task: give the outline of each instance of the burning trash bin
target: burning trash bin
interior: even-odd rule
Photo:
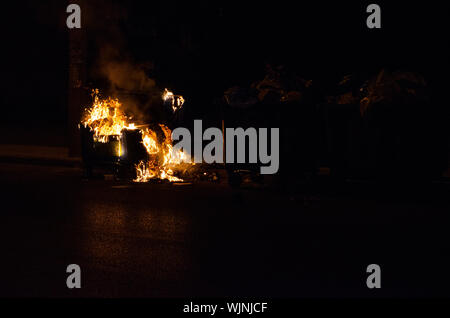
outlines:
[[[99,167],[113,173],[116,178],[132,179],[137,182],[145,182],[153,179],[173,181],[182,181],[173,174],[175,167],[183,161],[185,155],[182,151],[174,152],[172,147],[171,130],[163,124],[155,124],[139,125],[129,122],[131,118],[126,115],[119,100],[110,98],[104,99],[100,98],[98,90],[94,90],[92,95],[94,100],[92,106],[86,109],[80,125],[82,140],[82,154],[85,172],[88,177],[92,176],[94,168]],[[181,108],[180,95],[174,105]]]

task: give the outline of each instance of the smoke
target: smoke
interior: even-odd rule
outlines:
[[[145,61],[135,59],[139,52],[133,52],[129,43],[129,30],[123,22],[131,20],[128,7],[119,2],[108,2],[104,0],[98,0],[93,2],[86,2],[86,24],[90,31],[91,38],[95,38],[95,42],[91,43],[94,53],[90,64],[91,84],[92,88],[100,88],[103,97],[111,96],[119,99],[126,114],[132,116],[135,123],[148,123],[163,120],[164,112],[161,98],[163,90],[157,86],[156,81],[150,75],[154,70],[154,64],[150,55]]]
[[[109,96],[117,97],[122,104],[125,112],[132,117],[134,122],[141,123],[146,123],[158,121],[162,121],[164,116],[163,106],[161,98],[162,94],[162,89],[157,86],[155,80],[148,75],[153,71],[153,64],[151,61],[137,62],[131,57],[131,52],[123,53],[128,51],[121,45],[115,46],[110,43],[100,46],[98,60],[95,64],[98,75],[106,81],[106,90],[103,92]]]
[[[101,48],[99,58],[99,64],[100,70],[103,76],[109,80],[110,87],[113,91],[122,90],[133,92],[137,92],[150,91],[156,88],[155,80],[147,76],[147,72],[151,71],[153,66],[151,62],[142,63],[138,64],[132,61],[130,57],[123,58],[121,53],[119,52],[124,50],[107,45],[107,46]]]
[[[112,86],[117,89],[118,88],[130,91],[148,91],[155,88],[155,82],[152,78],[148,78],[143,69],[140,69],[139,67],[127,62],[112,62],[107,65],[104,70],[106,76],[109,80]]]

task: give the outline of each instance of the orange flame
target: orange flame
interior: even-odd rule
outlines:
[[[179,181],[183,181],[182,179],[175,177],[172,168],[176,165],[180,164],[186,157],[182,150],[174,153],[171,141],[171,130],[166,126],[159,124],[160,127],[164,134],[164,140],[162,143],[158,143],[157,136],[155,132],[149,129],[141,130],[142,136],[142,142],[149,155],[149,159],[147,163],[141,161],[136,167],[137,176],[134,182],[145,182],[151,179],[159,178],[160,179],[166,179],[172,182]]]
[[[122,104],[116,99],[109,98],[105,99],[99,99],[99,90],[95,89],[92,93],[94,98],[94,102],[91,108],[85,110],[85,113],[82,120],[82,124],[86,127],[89,127],[94,133],[94,140],[100,142],[104,143],[108,142],[110,136],[121,136],[123,128],[132,129],[137,129],[133,123],[129,124],[127,123],[129,119],[123,112],[121,109]]]
[[[180,95],[174,95],[173,92],[170,91],[166,88],[163,93],[162,97],[164,101],[170,101],[171,103],[172,108],[173,112],[174,112],[181,108],[183,105],[185,101],[183,97]]]
[[[175,153],[173,149],[171,137],[171,130],[166,126],[159,124],[164,136],[164,140],[159,143],[157,133],[149,128],[139,129],[142,134],[142,143],[146,150],[149,157],[148,161],[141,161],[136,166],[136,176],[135,182],[146,182],[151,179],[166,179],[171,182],[184,181],[174,175],[173,168],[178,164],[186,160],[187,156],[181,150]],[[94,100],[93,105],[88,109],[86,109],[81,123],[86,127],[89,127],[94,133],[94,141],[104,143],[108,142],[110,137],[121,138],[123,129],[138,129],[136,125],[127,121],[132,118],[127,117],[121,108],[122,104],[116,99],[109,98],[103,99],[99,99],[99,90],[95,89],[92,93]],[[163,95],[164,100],[171,99],[174,111],[183,105],[184,101],[183,97],[178,95],[174,95],[166,89]],[[119,158],[122,154],[121,142],[119,142],[118,152]]]

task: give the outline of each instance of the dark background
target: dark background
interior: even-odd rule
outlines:
[[[364,284],[367,264],[379,262],[383,268],[383,289],[375,297],[415,297],[448,296],[448,179],[413,183],[416,161],[410,159],[405,170],[411,177],[394,183],[384,175],[373,184],[319,179],[308,185],[289,172],[301,164],[293,151],[304,154],[304,148],[295,149],[287,142],[281,161],[283,177],[280,188],[261,191],[233,189],[227,185],[205,185],[182,188],[169,185],[123,183],[82,179],[80,169],[26,165],[1,165],[5,213],[1,223],[5,265],[1,296],[59,296],[92,297],[218,295],[361,297],[375,296]],[[312,79],[325,96],[344,75],[356,72],[366,79],[373,77],[382,68],[419,72],[427,79],[431,101],[425,121],[417,121],[418,130],[413,136],[432,130],[417,146],[413,143],[411,148],[429,167],[446,160],[448,129],[447,32],[445,11],[440,2],[377,1],[382,11],[382,29],[366,28],[366,7],[370,2],[277,1],[271,2],[216,1],[87,1],[82,4],[82,30],[86,33],[85,86],[107,90],[109,84],[99,71],[101,49],[109,45],[122,57],[137,65],[150,65],[147,75],[155,81],[158,89],[169,87],[186,98],[192,117],[201,119],[228,87],[235,85],[247,86],[252,82],[263,78],[265,64],[284,64],[305,79]],[[68,146],[72,122],[69,118],[69,33],[65,23],[67,1],[28,1],[2,3],[1,90],[0,143]],[[78,261],[87,272],[86,288],[74,293],[65,286],[65,265]],[[313,134],[305,123],[309,118],[287,114],[283,115],[284,126],[294,130],[306,140]],[[436,158],[422,151],[422,144],[437,144]],[[342,132],[336,147],[344,145],[346,135]],[[341,117],[337,114],[334,121],[339,130]],[[335,160],[344,152],[336,151]]]
[[[365,9],[369,2],[278,1],[272,2],[196,1],[192,3],[172,1],[89,1],[82,13],[83,26],[89,39],[88,52],[88,81],[96,87],[102,82],[94,75],[99,43],[109,43],[137,62],[151,61],[154,65],[152,76],[160,86],[170,85],[189,98],[200,94],[207,100],[220,96],[226,88],[236,84],[247,84],[263,76],[265,62],[288,64],[305,78],[333,83],[342,76],[353,71],[372,73],[384,65],[391,68],[419,71],[436,87],[446,87],[439,79],[446,74],[444,62],[446,44],[444,11],[441,3],[416,4],[409,2],[378,2],[382,10],[382,28],[370,30],[366,26]],[[67,122],[68,30],[65,25],[66,3],[62,1],[22,1],[4,3],[1,23],[3,44],[1,52],[1,101],[4,113],[1,119],[3,124],[26,123],[39,126],[54,125],[64,126]]]

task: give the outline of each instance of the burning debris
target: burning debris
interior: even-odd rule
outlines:
[[[150,128],[149,125],[141,125],[131,122],[132,118],[127,116],[122,109],[122,105],[118,99],[114,99],[110,97],[105,99],[100,98],[98,89],[94,89],[92,93],[94,100],[93,105],[85,110],[81,123],[85,128],[89,128],[93,133],[93,141],[97,143],[101,143],[105,144],[113,141],[117,143],[117,157],[123,157],[123,143],[122,138],[124,131],[139,130],[141,137],[141,142],[147,153],[147,159],[139,161],[135,166],[135,172],[136,178],[132,181],[139,182],[146,182],[153,179],[167,180],[171,182],[184,181],[174,175],[177,167],[183,162],[186,156],[182,150],[174,152],[172,144],[171,130],[163,124],[159,124],[155,127]],[[184,103],[183,97],[179,95],[175,95],[166,89],[162,97],[164,101],[170,101],[174,112],[181,108]]]
[[[136,129],[133,123],[127,124],[130,119],[124,114],[121,108],[122,104],[116,99],[109,98],[105,99],[99,99],[99,90],[95,89],[92,93],[94,100],[92,107],[88,109],[86,109],[82,120],[83,127],[89,127],[94,133],[94,141],[104,143],[108,142],[110,137],[120,137],[123,129]]]
[[[186,156],[183,151],[174,152],[173,149],[171,137],[171,131],[166,125],[159,124],[159,128],[164,133],[164,138],[162,142],[158,142],[158,137],[156,131],[148,128],[141,130],[142,138],[142,142],[146,149],[149,157],[148,162],[140,161],[136,168],[137,176],[134,182],[145,182],[151,179],[156,179],[167,180],[172,182],[179,181],[184,181],[174,175],[174,170],[177,165],[181,164]]]
[[[166,89],[165,88],[163,95],[163,100],[171,104],[171,107],[174,113],[182,107],[184,103],[184,98],[180,95],[175,95],[170,91]]]

